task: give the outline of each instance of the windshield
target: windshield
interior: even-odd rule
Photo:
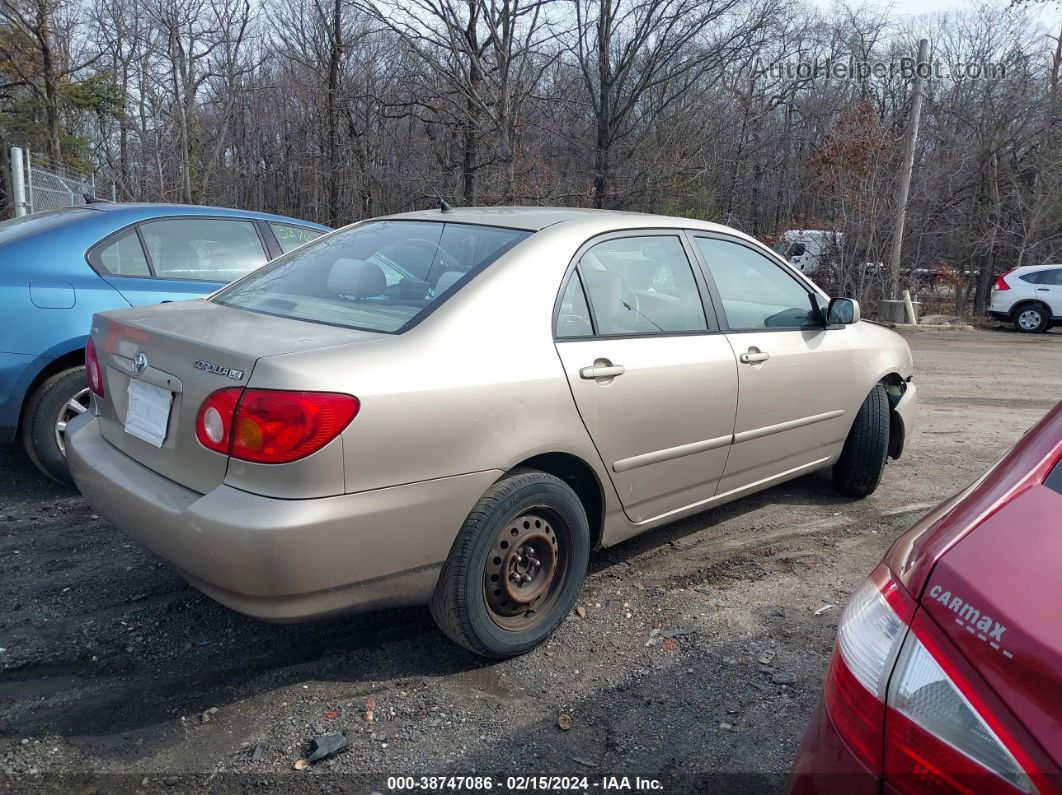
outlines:
[[[414,324],[434,304],[440,303],[492,262],[532,233],[526,231],[478,225],[416,221],[378,221],[346,229],[304,245],[217,293],[212,300],[230,306],[290,318],[373,331],[396,332]]]

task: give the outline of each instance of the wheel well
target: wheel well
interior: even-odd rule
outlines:
[[[890,406],[889,417],[889,429],[888,456],[893,459],[898,459],[902,453],[904,441],[904,432],[902,420],[894,408],[905,393],[907,385],[904,379],[897,373],[889,373],[881,379],[880,383],[885,387]]]
[[[549,473],[565,481],[576,492],[586,512],[591,536],[591,549],[596,548],[600,543],[603,531],[603,493],[597,477],[589,465],[576,456],[565,453],[544,453],[521,462],[518,467],[535,469]]]
[[[28,387],[23,398],[19,413],[19,425],[21,428],[22,416],[29,399],[42,383],[49,378],[58,373],[84,364],[84,349],[76,349],[54,359],[47,364],[35,377]]]
[[[1050,315],[1050,310],[1046,303],[1037,299],[1024,299],[1019,301],[1013,305],[1009,313],[1012,317],[1019,309],[1032,305],[1036,305],[1044,309],[1048,310],[1048,314]]]

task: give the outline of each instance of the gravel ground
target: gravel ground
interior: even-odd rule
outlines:
[[[299,626],[275,626],[248,619],[211,602],[95,515],[80,498],[46,482],[17,450],[0,448],[0,791],[388,791],[388,776],[433,774],[494,776],[495,790],[506,790],[505,777],[552,774],[586,777],[591,792],[620,775],[666,780],[668,792],[779,788],[819,694],[841,607],[896,536],[928,508],[977,477],[1062,395],[1062,333],[1029,336],[993,331],[910,333],[921,399],[921,427],[903,458],[887,467],[881,488],[864,502],[838,497],[822,472],[658,530],[595,556],[581,603],[586,617],[574,613],[548,644],[517,660],[486,663],[446,642],[424,610],[402,610]],[[349,740],[348,749],[300,773],[292,769],[309,737],[338,732]]]

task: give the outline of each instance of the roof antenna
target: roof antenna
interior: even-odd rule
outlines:
[[[432,191],[439,200],[440,204],[440,212],[444,213],[453,211],[454,207],[446,201],[434,186],[429,184]]]

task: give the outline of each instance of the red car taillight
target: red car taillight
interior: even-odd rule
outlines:
[[[957,792],[1037,792],[1013,754],[972,703],[958,681],[938,661],[945,655],[938,646],[933,653],[910,626],[917,606],[906,590],[892,579],[887,568],[881,565],[851,598],[840,620],[837,640],[823,696],[831,720],[852,751],[870,771],[883,774],[904,793]]]
[[[1012,272],[1013,269],[1002,273],[998,278],[993,288],[998,291],[1003,291],[1011,289],[1005,278],[1008,274]]]
[[[882,752],[885,717],[885,685],[915,609],[914,603],[904,589],[889,578],[887,569],[882,566],[853,594],[840,619],[837,640],[824,692],[826,707],[835,725],[853,751],[870,771],[881,771]]]
[[[204,401],[197,415],[196,432],[198,440],[207,448],[243,460],[261,463],[286,463],[309,456],[334,439],[356,416],[360,407],[358,399],[350,395],[335,393],[226,388],[212,394]]]
[[[93,393],[100,397],[104,397],[104,385],[102,371],[93,340],[90,338],[86,344],[85,355],[86,375],[89,388]]]

